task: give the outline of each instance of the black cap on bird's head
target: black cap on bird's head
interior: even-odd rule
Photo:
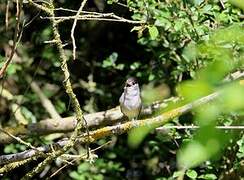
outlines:
[[[125,87],[130,87],[138,83],[136,78],[135,77],[132,77],[128,78],[125,84]]]

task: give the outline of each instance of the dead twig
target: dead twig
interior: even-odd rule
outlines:
[[[20,19],[22,8],[22,0],[16,0],[16,18],[15,31],[14,36],[13,43],[10,55],[3,65],[0,70],[0,78],[2,78],[3,77],[6,70],[8,66],[11,62],[16,50],[18,42],[20,30]]]
[[[81,160],[85,158],[86,156],[86,154],[82,154],[84,155],[70,155],[68,156],[74,159],[69,163],[72,163],[78,160]],[[60,171],[69,165],[71,164],[67,163],[64,165],[52,174],[50,177],[51,178],[58,174]],[[96,148],[91,150],[91,154],[92,153],[102,148],[112,142],[110,141],[107,142]]]
[[[87,1],[88,0],[83,0],[81,3],[80,7],[75,16],[74,15],[74,20],[71,31],[71,36],[73,48],[73,58],[75,61],[76,57],[76,44],[75,40],[74,33],[76,27],[77,21],[77,19],[82,11]]]
[[[0,128],[0,131],[4,132],[6,134],[17,141],[18,142],[25,145],[26,146],[34,150],[38,150],[37,151],[39,150],[35,147],[31,145],[32,144],[25,141],[20,138],[13,135],[7,131],[3,130],[5,129]]]
[[[59,20],[59,22],[63,22],[63,21],[75,19],[78,20],[85,20],[102,21],[119,22],[127,23],[132,24],[144,24],[147,22],[143,21],[139,21],[131,20],[118,16],[113,13],[101,13],[97,14],[91,14],[79,15],[78,17],[74,16],[65,16],[47,17],[40,17],[43,19],[52,19]]]
[[[6,10],[5,15],[5,28],[7,32],[8,28],[9,22],[8,23],[9,15],[9,10],[10,0],[7,0]]]
[[[201,126],[189,125],[188,126],[186,125],[184,126],[165,126],[157,128],[155,129],[159,132],[163,132],[164,130],[173,129],[179,129],[177,130],[184,129],[199,129],[200,127]],[[243,130],[244,128],[244,126],[215,126],[216,129],[231,130]]]

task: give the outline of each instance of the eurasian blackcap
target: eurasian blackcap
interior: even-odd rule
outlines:
[[[140,89],[137,81],[135,78],[131,77],[132,78],[128,78],[126,82],[124,87],[124,91],[119,99],[121,112],[126,116],[127,116],[129,120],[133,120],[137,119],[140,113],[142,105],[140,94]]]

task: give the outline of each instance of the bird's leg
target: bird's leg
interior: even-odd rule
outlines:
[[[135,127],[137,126],[136,123],[137,118],[135,117],[133,118],[132,119],[132,126]]]

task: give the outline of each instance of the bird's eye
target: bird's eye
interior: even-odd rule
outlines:
[[[131,87],[133,85],[129,84],[126,84],[126,87]]]

